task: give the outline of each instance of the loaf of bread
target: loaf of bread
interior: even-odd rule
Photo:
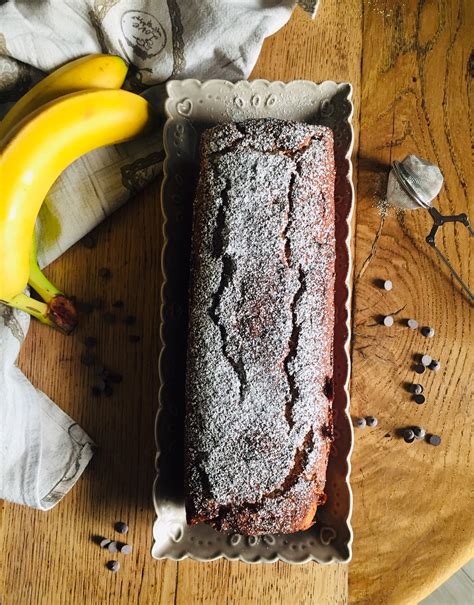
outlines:
[[[250,535],[288,533],[308,528],[314,521],[317,506],[323,502],[328,455],[332,438],[332,407],[335,247],[334,183],[335,175],[332,131],[325,127],[272,119],[261,119],[220,125],[204,132],[201,143],[201,169],[194,210],[191,269],[190,314],[186,388],[185,477],[186,508],[188,524],[208,523],[218,530]]]

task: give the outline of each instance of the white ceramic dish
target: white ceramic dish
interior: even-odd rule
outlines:
[[[164,218],[163,275],[160,374],[161,382],[156,427],[157,454],[154,499],[156,515],[152,553],[155,558],[179,560],[188,557],[203,561],[220,558],[237,559],[250,563],[282,560],[290,563],[317,562],[349,562],[351,555],[352,530],[350,524],[352,497],[349,479],[353,432],[349,415],[350,335],[351,218],[354,202],[352,180],[351,152],[353,144],[351,86],[328,81],[317,84],[308,81],[272,82],[261,80],[240,82],[183,80],[168,82],[168,96],[165,107],[168,118],[164,128],[164,145],[166,153],[162,191],[162,206]],[[190,234],[193,197],[198,174],[198,147],[201,130],[224,121],[240,121],[252,117],[274,117],[327,125],[334,130],[336,165],[336,319],[334,352],[335,376],[334,418],[335,436],[328,467],[326,489],[328,502],[318,510],[315,526],[305,531],[290,535],[254,537],[220,534],[207,525],[186,526],[182,488],[183,476],[184,379],[187,324],[187,306]]]

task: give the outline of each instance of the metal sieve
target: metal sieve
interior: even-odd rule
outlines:
[[[470,224],[468,216],[464,213],[453,215],[444,215],[432,206],[432,201],[438,194],[443,182],[443,177],[438,167],[413,155],[406,157],[402,162],[395,160],[392,164],[392,169],[390,173],[387,194],[387,200],[389,204],[405,209],[417,209],[421,208],[428,211],[433,221],[433,226],[426,239],[427,243],[432,247],[438,256],[447,267],[468,296],[472,304],[474,300],[474,293],[463,280],[446,255],[436,244],[436,235],[439,229],[446,223],[460,223],[466,227],[471,237],[474,236],[474,231]]]

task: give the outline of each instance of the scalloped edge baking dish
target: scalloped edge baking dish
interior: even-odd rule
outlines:
[[[162,185],[163,241],[162,266],[163,275],[161,319],[160,389],[155,428],[157,451],[153,496],[156,518],[153,528],[154,543],[151,551],[154,558],[180,560],[188,557],[202,562],[222,558],[252,563],[282,561],[289,563],[317,562],[322,563],[346,563],[351,559],[352,531],[350,523],[352,508],[352,494],[349,480],[353,433],[349,412],[351,278],[352,274],[351,227],[354,203],[351,156],[353,144],[351,84],[328,81],[317,83],[300,80],[285,83],[260,80],[233,83],[222,80],[201,81],[190,79],[167,82],[166,119],[163,134],[166,155]],[[335,436],[329,461],[326,488],[329,500],[318,511],[315,525],[306,531],[288,535],[251,537],[220,534],[207,525],[186,526],[182,485],[182,439],[184,404],[184,367],[187,325],[187,268],[194,186],[197,178],[199,135],[203,129],[223,121],[238,121],[252,117],[276,117],[330,126],[334,132],[336,164],[336,295],[336,320],[334,350],[335,397],[333,405]]]

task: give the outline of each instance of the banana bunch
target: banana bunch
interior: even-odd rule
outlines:
[[[77,314],[72,302],[49,281],[39,268],[36,257],[35,222],[41,206],[51,186],[65,168],[80,156],[96,148],[129,140],[144,132],[151,123],[151,112],[147,101],[139,96],[121,89],[128,68],[122,58],[106,55],[92,55],[74,61],[53,72],[34,87],[11,109],[0,124],[0,302],[25,311],[46,324],[56,326],[68,334],[77,323]],[[22,293],[28,283],[43,300],[36,300]]]

